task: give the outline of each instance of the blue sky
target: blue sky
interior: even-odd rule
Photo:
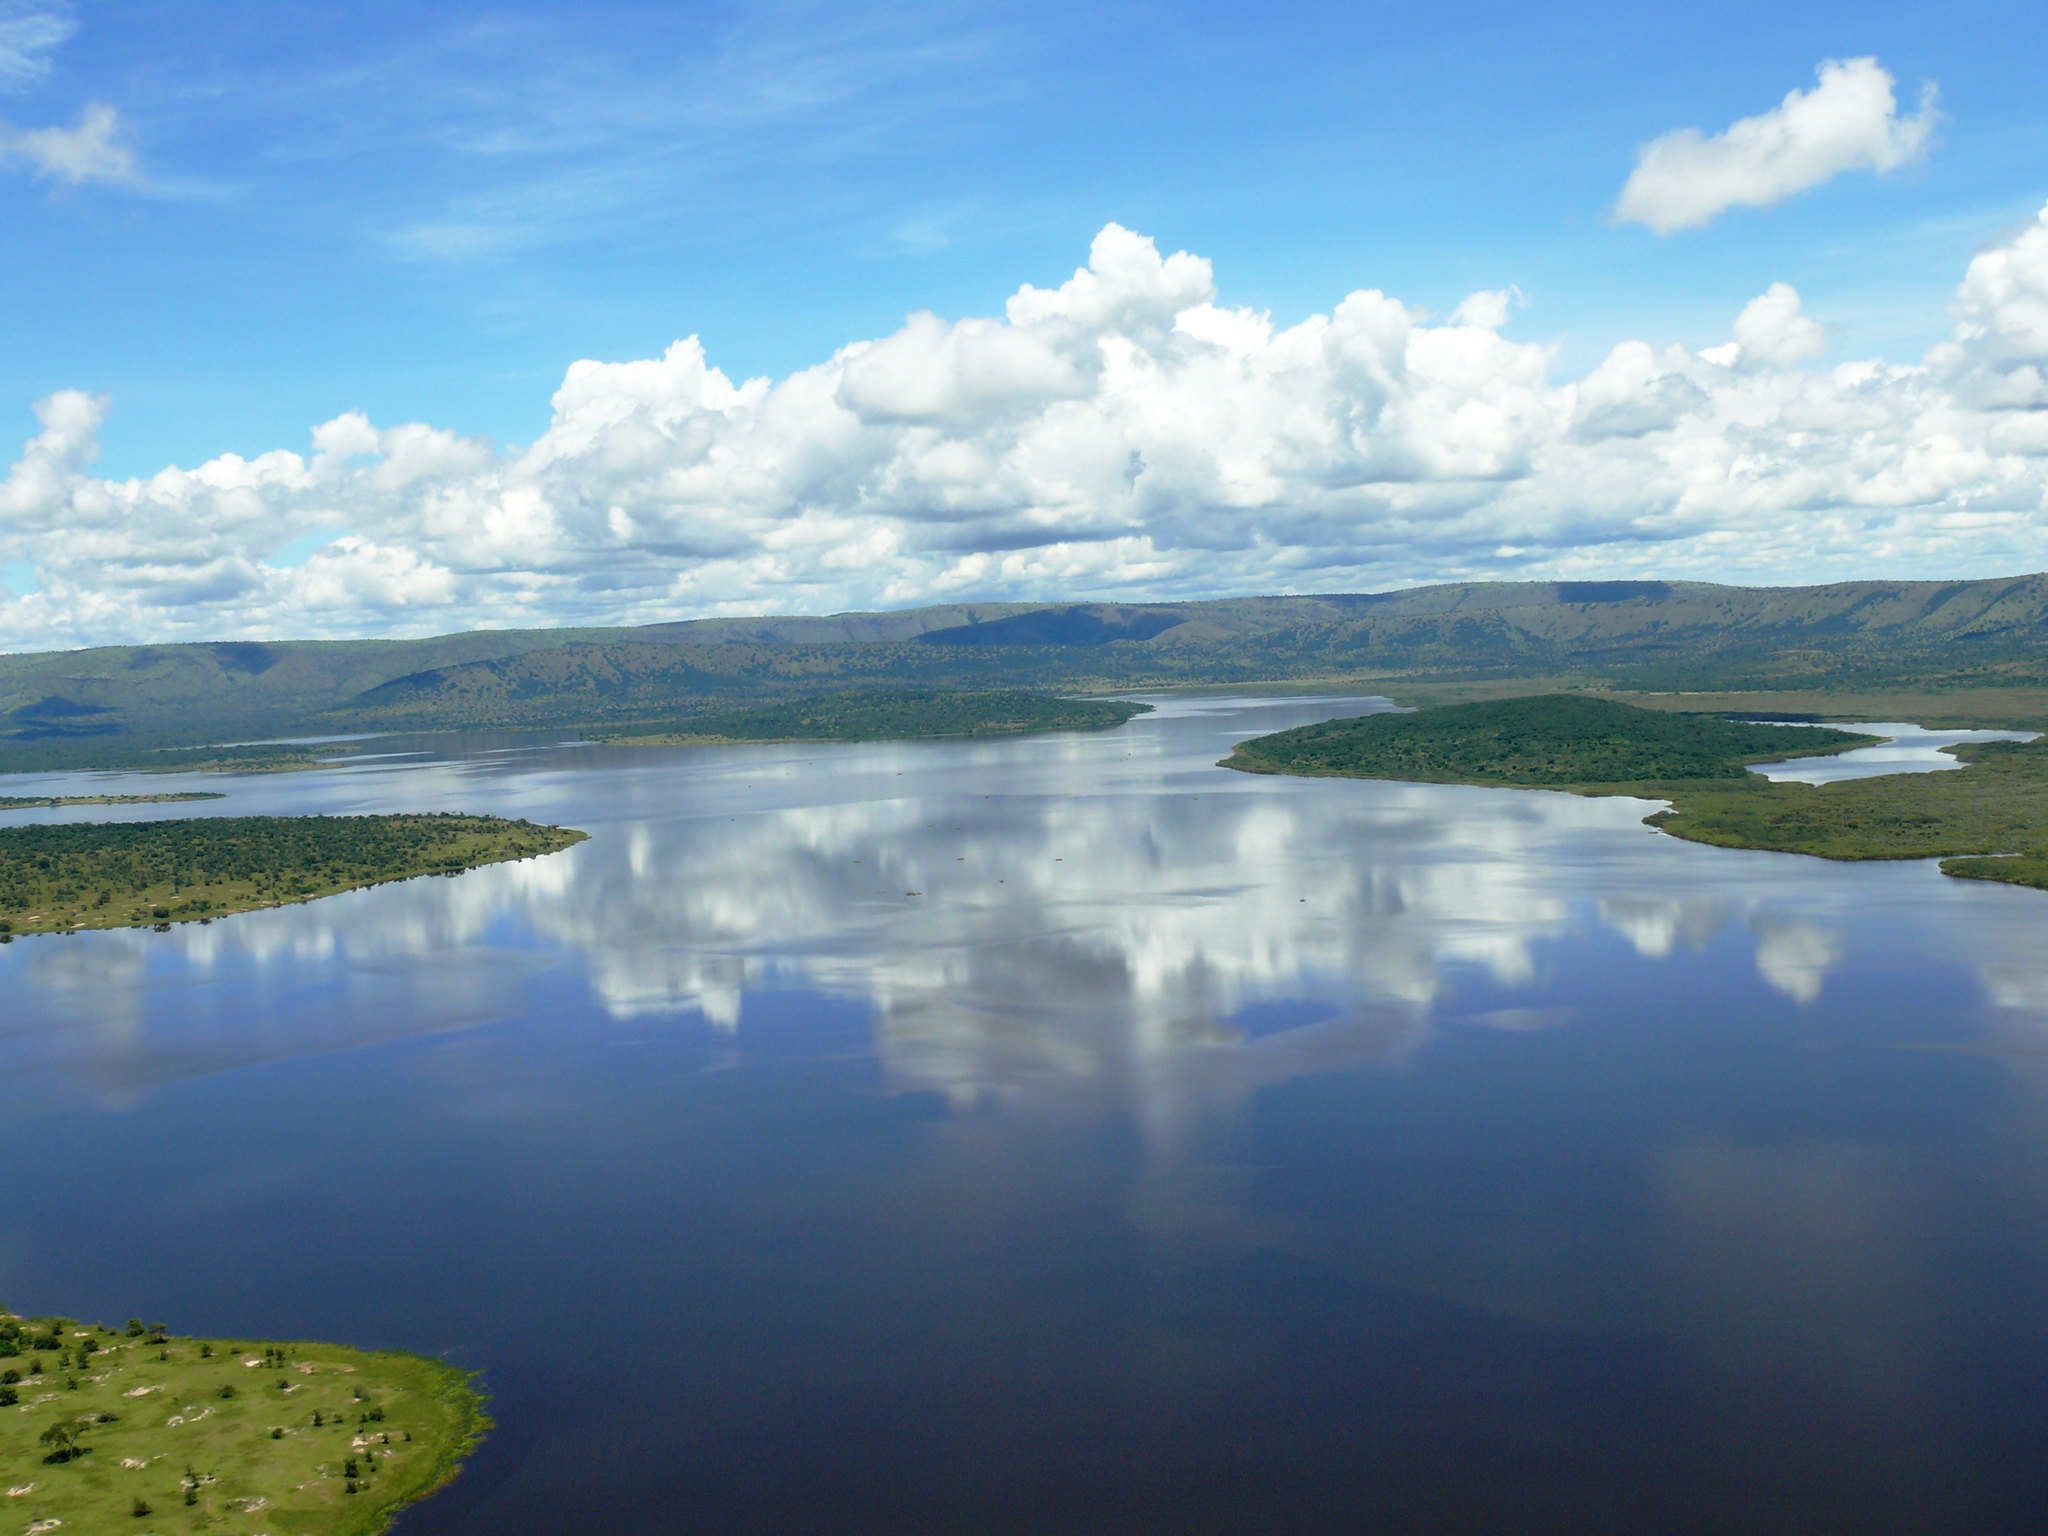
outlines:
[[[1795,283],[1847,353],[1913,356],[1947,326],[1946,296],[1970,253],[2048,194],[2048,114],[2038,72],[2048,26],[2039,5],[758,5],[88,4],[54,8],[74,25],[40,78],[0,100],[15,125],[70,122],[92,101],[117,108],[145,187],[62,187],[19,174],[0,182],[1,396],[18,404],[65,386],[112,393],[101,467],[120,475],[302,441],[311,424],[352,408],[525,443],[546,428],[548,391],[572,359],[644,357],[693,332],[731,375],[784,374],[924,307],[949,315],[990,312],[1020,281],[1059,281],[1108,219],[1214,259],[1225,299],[1296,319],[1363,285],[1446,310],[1473,288],[1518,285],[1528,297],[1513,334],[1562,340],[1564,363],[1593,361],[1621,336],[1708,344],[1746,299],[1776,279]],[[1906,89],[1937,80],[1944,115],[1934,152],[1904,175],[1850,175],[1801,197],[1670,239],[1604,222],[1640,143],[1679,125],[1717,128],[1809,83],[1819,59],[1877,56]]]
[[[414,421],[503,452],[549,432],[552,396],[573,361],[654,359],[693,334],[725,377],[784,379],[928,309],[947,319],[998,315],[1019,285],[1059,286],[1110,223],[1213,263],[1215,304],[1264,312],[1281,331],[1370,288],[1442,319],[1476,289],[1516,291],[1494,331],[1544,352],[1554,383],[1582,378],[1627,339],[1712,350],[1748,301],[1784,282],[1824,331],[1800,368],[1873,357],[1911,366],[1956,323],[1951,309],[1971,258],[2026,229],[2048,195],[2048,112],[2038,76],[2048,24],[2039,5],[786,5],[166,4],[0,0],[0,134],[77,129],[101,112],[107,172],[73,180],[0,136],[0,394],[25,437],[39,430],[29,404],[73,390],[98,398],[80,467],[107,481],[285,449],[306,457],[315,425],[358,411],[380,432]],[[1813,86],[1824,61],[1868,58],[1896,81],[1901,121],[1932,82],[1940,116],[1895,168],[1848,168],[1796,193],[1664,234],[1609,217],[1645,143],[1689,126],[1711,135]],[[209,558],[293,567],[337,530],[392,548],[404,543],[334,498],[279,515],[273,540],[228,535]],[[1490,533],[1460,538],[1461,559],[1343,564],[1345,582],[1469,574]],[[787,604],[906,600],[942,589],[878,577],[866,587],[791,589]],[[635,613],[754,602],[772,592],[698,586]],[[1009,596],[1058,578],[1057,564],[1006,584],[953,573],[951,589]],[[17,613],[14,633],[99,633],[74,604],[66,620]],[[8,550],[15,587],[62,585],[27,546]]]

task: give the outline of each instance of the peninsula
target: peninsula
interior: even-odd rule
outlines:
[[[316,899],[351,889],[424,875],[451,875],[484,865],[552,853],[584,840],[582,831],[487,816],[441,813],[350,816],[199,817],[147,822],[63,823],[0,828],[0,940],[26,933],[203,922],[249,910]]]
[[[1645,818],[1648,824],[1689,840],[1728,847],[1799,853],[1840,860],[1940,858],[1946,874],[2048,888],[2048,742],[1990,742],[1951,748],[1965,771],[1891,774],[1815,785],[1769,781],[1747,769],[1757,763],[1846,751],[1876,738],[1828,728],[1761,724],[1668,713],[1583,695],[1551,694],[1329,721],[1245,741],[1221,765],[1245,771],[1550,789],[1666,800],[1670,806]]]
[[[318,1344],[174,1337],[134,1319],[124,1329],[0,1313],[0,1491],[13,1527],[31,1532],[290,1531],[312,1536],[366,1536],[384,1530],[395,1513],[445,1485],[492,1425],[466,1372],[415,1354]]]

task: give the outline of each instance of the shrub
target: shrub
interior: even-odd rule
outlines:
[[[152,1508],[142,1497],[138,1496],[133,1499],[131,1513],[134,1518],[145,1518],[152,1513]]]
[[[236,1396],[236,1389],[232,1383],[221,1385],[216,1396],[222,1399],[231,1399]]]

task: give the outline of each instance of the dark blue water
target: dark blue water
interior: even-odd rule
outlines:
[[[2048,1516],[2048,896],[1943,879],[1927,865],[1849,866],[1693,847],[1642,829],[1639,801],[1235,775],[1212,767],[1235,737],[1337,712],[1328,701],[1178,701],[1110,736],[989,744],[679,750],[487,749],[232,781],[217,811],[469,808],[568,823],[593,835],[568,854],[176,930],[22,940],[0,950],[0,1296],[15,1309],[442,1352],[484,1372],[500,1427],[455,1485],[401,1522],[406,1536],[579,1531],[2040,1531]]]

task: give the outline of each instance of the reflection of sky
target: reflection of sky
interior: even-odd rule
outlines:
[[[207,812],[465,808],[583,826],[592,840],[564,854],[175,930],[27,940],[0,951],[0,974],[14,1003],[3,1049],[112,1085],[484,1022],[579,994],[615,1019],[692,1015],[730,1032],[753,992],[794,985],[857,1002],[873,1014],[875,1050],[899,1086],[935,1088],[960,1101],[1112,1076],[1179,1091],[1411,1051],[1458,1008],[1447,978],[1474,967],[1507,990],[1538,982],[1545,948],[1605,927],[1649,961],[1700,948],[1733,924],[1746,932],[1753,974],[1784,997],[1813,1004],[1875,914],[1907,904],[1929,946],[1960,943],[2001,1000],[2016,994],[2004,927],[2032,919],[2031,896],[1947,882],[1925,865],[1856,866],[1700,848],[1647,831],[1645,802],[1451,787],[1243,776],[1213,766],[1241,736],[1371,705],[1347,700],[1243,701],[1160,699],[1161,710],[1108,735],[990,743],[628,750],[566,747],[373,760],[331,771],[206,779],[231,791]],[[1288,1005],[1311,1008],[1318,1022],[1283,1031],[1238,1022]],[[1918,733],[1897,750],[1922,753],[1963,733]],[[92,775],[91,788],[123,792],[135,776]]]
[[[1928,730],[1906,722],[1863,722],[1844,724],[1839,728],[1885,738],[1879,744],[1828,757],[1791,758],[1782,763],[1759,765],[1752,770],[1773,781],[1796,781],[1814,784],[1908,772],[1930,772],[1964,768],[1966,764],[1942,749],[1962,743],[2001,740],[2031,740],[2034,733],[1991,730]]]
[[[1344,701],[1179,701],[1110,735],[971,744],[489,750],[226,781],[217,812],[468,808],[576,825],[592,837],[562,854],[198,926],[23,940],[0,949],[0,1053],[16,1111],[0,1120],[0,1286],[14,1305],[447,1351],[487,1370],[501,1430],[449,1492],[407,1518],[423,1536],[672,1529],[676,1507],[740,1529],[1368,1529],[1393,1508],[1431,1512],[1392,1529],[1666,1529],[1642,1511],[1698,1510],[1699,1530],[2023,1529],[2040,1487],[2048,1361],[2048,897],[1940,876],[1930,863],[1844,865],[1690,845],[1643,828],[1640,800],[1238,775],[1214,767],[1236,737],[1328,715]],[[1967,1485],[1993,1517],[1959,1524],[1899,1518]],[[535,1358],[534,1328],[574,1315],[579,1359]],[[1169,1504],[1203,1468],[1225,1468],[1195,1519]],[[578,1370],[629,1358],[597,1394],[576,1391]],[[1485,1508],[1461,1524],[1440,1514],[1468,1492]]]

